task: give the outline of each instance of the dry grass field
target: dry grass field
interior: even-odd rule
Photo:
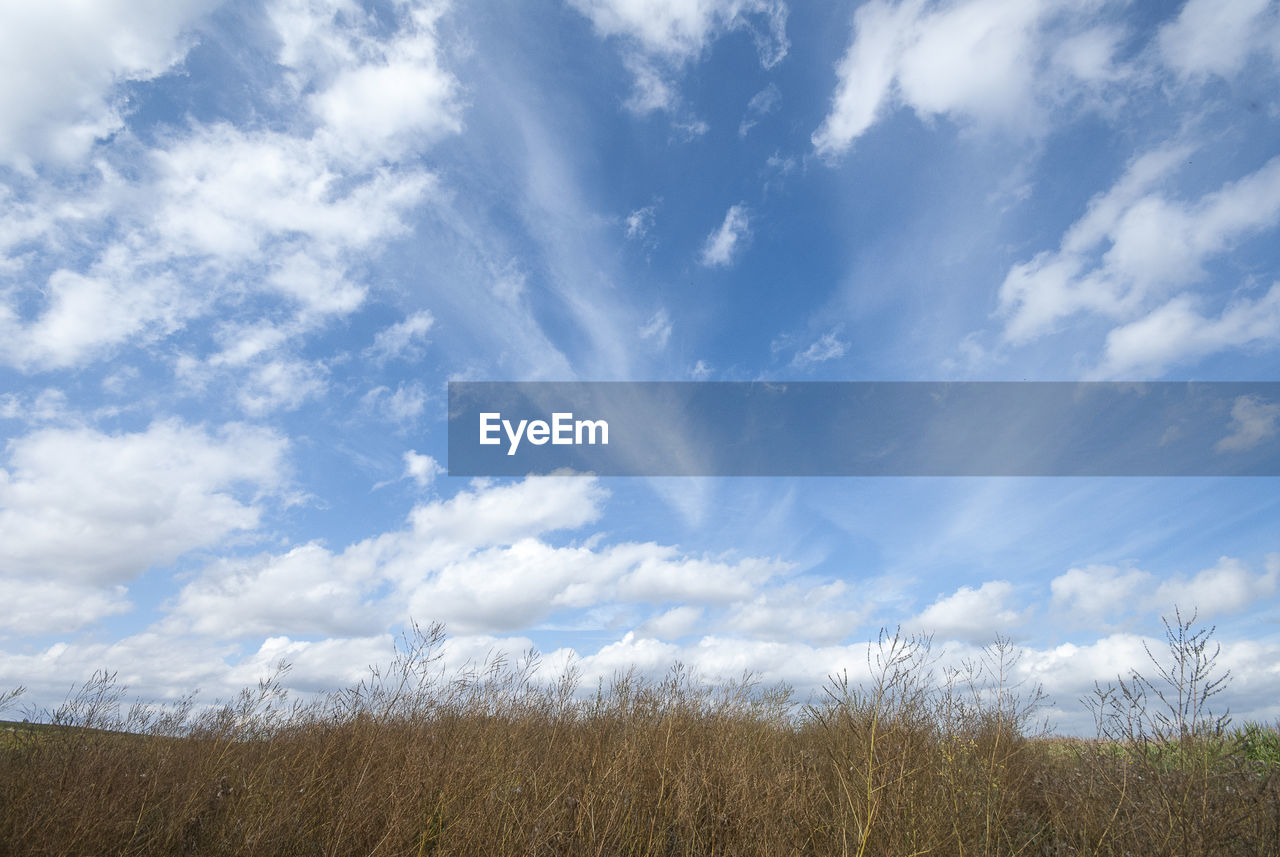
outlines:
[[[797,705],[789,688],[763,688],[748,681],[712,689],[675,667],[662,682],[622,676],[586,694],[571,674],[553,687],[531,681],[533,663],[494,662],[465,676],[439,670],[441,628],[414,630],[393,668],[319,702],[289,704],[277,676],[220,708],[123,706],[123,692],[107,674],[94,677],[39,725],[12,723],[0,735],[0,854],[7,855],[649,855],[1206,855],[1280,855],[1280,735],[1273,726],[1230,730],[1203,707],[1216,691],[1206,636],[1180,621],[1169,626],[1170,658],[1152,659],[1183,680],[1182,693],[1138,676],[1094,695],[1099,737],[1087,740],[1032,734],[1037,690],[1008,686],[1013,647],[997,641],[984,660],[959,671],[935,670],[927,640],[887,634],[871,652],[869,681],[834,678],[820,697]]]

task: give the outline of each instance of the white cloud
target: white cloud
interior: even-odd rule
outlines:
[[[812,136],[812,144],[821,155],[835,154],[845,150],[880,118],[896,74],[896,65],[907,40],[909,28],[924,5],[920,0],[892,6],[879,0],[873,0],[858,7],[854,17],[855,38],[837,67],[838,82],[830,111],[821,126]]]
[[[268,16],[281,30],[281,59],[294,76],[296,102],[314,110],[285,116],[271,129],[191,122],[186,130],[164,134],[156,146],[140,149],[127,179],[101,161],[74,192],[43,182],[17,192],[0,226],[0,243],[29,250],[4,266],[21,269],[41,251],[54,258],[89,227],[106,232],[96,258],[53,273],[41,290],[0,296],[0,359],[25,370],[79,367],[128,344],[147,344],[177,331],[213,307],[244,306],[277,299],[297,318],[277,326],[294,336],[360,308],[367,291],[349,273],[358,253],[367,256],[404,229],[404,215],[430,195],[437,181],[416,159],[438,137],[462,130],[456,82],[441,66],[436,27],[444,5],[398,5],[393,20],[376,20],[350,3],[288,2],[272,5]],[[186,5],[115,10],[125,23],[144,11],[150,18],[138,31],[139,51]],[[249,408],[272,407],[271,396],[252,393]],[[282,362],[247,382],[263,388]],[[207,368],[233,369],[247,362],[225,359]],[[69,17],[78,23],[97,19],[80,12]],[[115,26],[99,28],[112,40]]]
[[[1095,27],[1065,38],[1053,49],[1051,61],[1060,77],[1091,83],[1104,83],[1123,79],[1129,71],[1115,64],[1113,60],[1119,44],[1126,35],[1121,29],[1104,25]]]
[[[127,612],[133,608],[126,598],[126,588],[120,585],[99,587],[75,581],[46,578],[29,579],[9,578],[3,580],[5,588],[5,610],[0,612],[0,634],[43,634],[52,633],[69,634],[98,619]]]
[[[811,139],[818,154],[828,156],[843,153],[893,106],[899,102],[926,118],[941,115],[990,124],[1023,133],[1037,132],[1048,104],[1070,97],[1072,92],[1115,78],[1110,52],[1118,41],[1117,35],[1089,26],[1092,4],[1079,4],[1064,0],[964,0],[947,4],[910,0],[894,3],[872,0],[859,6],[854,15],[854,38],[837,68],[837,84],[829,113]]]
[[[369,633],[410,617],[426,621],[446,619],[457,632],[512,627],[506,617],[547,610],[538,595],[572,572],[556,570],[555,561],[572,557],[572,548],[562,554],[536,541],[535,537],[561,529],[573,529],[596,518],[605,493],[592,478],[544,477],[496,487],[480,483],[448,500],[435,500],[413,507],[407,528],[359,541],[336,553],[315,542],[280,555],[265,554],[246,560],[226,560],[211,564],[176,597],[169,631],[187,627],[213,638],[246,634]],[[534,577],[525,582],[503,562],[523,559]],[[492,591],[490,572],[512,588],[506,595]],[[540,549],[551,552],[544,567],[536,563]],[[481,577],[467,577],[467,568],[474,568]],[[409,467],[420,462],[407,458]]]
[[[805,350],[795,353],[790,365],[795,368],[804,368],[815,364],[842,357],[847,353],[849,343],[839,338],[839,328],[828,332],[812,343]]]
[[[448,500],[436,500],[414,507],[407,528],[359,541],[336,553],[314,542],[283,554],[214,562],[178,594],[167,628],[186,628],[212,637],[260,634],[367,634],[410,617],[425,621],[444,621],[453,632],[468,635],[515,630],[536,624],[558,611],[579,611],[611,604],[723,605],[751,598],[761,586],[789,570],[787,564],[760,558],[731,559],[682,555],[675,547],[646,543],[550,545],[542,538],[559,529],[574,529],[598,518],[604,493],[593,478],[547,477],[502,486],[480,483]],[[429,456],[406,455],[406,467],[434,476],[439,468]]]
[[[442,619],[463,633],[512,630],[533,625],[557,610],[579,610],[611,602],[657,604],[671,603],[722,604],[751,595],[760,584],[785,570],[785,566],[768,560],[746,559],[736,562],[681,556],[675,548],[648,543],[623,543],[599,549],[583,546],[555,548],[531,537],[505,547],[486,548],[430,573],[411,589],[409,613]]]
[[[286,441],[269,431],[232,424],[214,433],[173,420],[154,422],[146,431],[111,435],[85,428],[40,430],[10,442],[6,469],[0,471],[0,564],[9,574],[109,584],[128,581],[154,565],[170,562],[190,550],[218,545],[230,534],[256,529],[263,509],[256,500],[238,498],[243,487],[262,494],[282,487]]]
[[[1112,329],[1107,335],[1102,362],[1094,374],[1102,378],[1130,378],[1140,374],[1159,377],[1169,366],[1187,363],[1214,353],[1251,347],[1273,348],[1280,343],[1280,282],[1256,300],[1237,300],[1229,303],[1217,317],[1207,317],[1196,310],[1194,299],[1184,296],[1176,297],[1138,320]]]
[[[256,294],[283,297],[301,316],[300,330],[329,316],[349,314],[364,301],[365,290],[348,282],[343,253],[366,249],[403,229],[402,213],[433,187],[433,179],[419,171],[396,174],[381,171],[366,180],[345,183],[337,192],[340,176],[310,142],[280,134],[243,132],[226,125],[197,129],[190,137],[152,155],[155,179],[136,195],[142,208],[118,214],[123,223],[141,222],[104,252],[85,274],[60,269],[50,276],[35,317],[24,321],[4,299],[0,299],[0,357],[21,369],[78,367],[130,342],[143,342],[170,334],[208,310],[218,296],[244,302]]]
[[[634,240],[643,240],[648,234],[654,225],[656,206],[652,205],[633,210],[626,218],[626,238]]]
[[[161,336],[177,328],[193,310],[183,303],[181,291],[171,279],[160,277],[129,278],[128,273],[104,265],[87,276],[65,270],[57,270],[49,277],[46,288],[46,307],[36,318],[24,324],[13,310],[0,300],[0,354],[6,362],[23,369],[55,369],[73,367],[103,355],[130,339],[141,335]]]
[[[335,555],[314,542],[277,556],[266,554],[247,559],[221,559],[206,567],[198,579],[184,587],[166,617],[173,630],[225,638],[237,638],[250,635],[293,634],[362,635],[380,632],[390,624],[389,610],[376,608],[371,602],[372,590],[376,585],[373,566],[362,555]]]
[[[236,660],[234,650],[203,637],[177,637],[149,631],[109,644],[91,642],[59,643],[37,653],[0,653],[0,673],[31,687],[32,699],[58,700],[66,692],[66,676],[88,676],[103,665],[120,665],[120,680],[145,698],[175,699],[197,686],[208,695],[229,698],[240,687],[251,686],[283,659],[293,664],[285,683],[297,692],[320,692],[353,684],[368,675],[368,665],[388,663],[394,642],[388,634],[307,641],[284,635],[268,636],[257,650]],[[584,687],[632,670],[643,676],[659,678],[677,661],[705,681],[731,681],[749,672],[765,683],[787,681],[802,698],[845,669],[854,682],[866,679],[868,642],[818,646],[792,641],[751,640],[730,636],[706,636],[684,645],[662,641],[661,636],[627,632],[621,639],[581,656],[567,649],[546,654],[538,678],[553,679],[570,659],[581,672]],[[1135,668],[1151,673],[1147,650],[1161,654],[1162,641],[1133,634],[1114,634],[1088,642],[1047,648],[1017,647],[1021,659],[1012,679],[1041,683],[1057,704],[1052,711],[1055,727],[1068,733],[1093,734],[1089,716],[1077,700],[1090,692],[1095,681],[1105,684]],[[1230,705],[1237,719],[1274,720],[1280,713],[1275,701],[1280,691],[1280,646],[1273,642],[1224,641],[1220,664],[1234,676],[1221,703]],[[443,648],[445,674],[498,652],[515,657],[532,646],[527,637],[451,636]],[[977,656],[969,645],[951,644],[941,653],[949,664]],[[686,614],[675,614],[672,621],[691,618]]]
[[[303,234],[324,247],[361,248],[403,229],[399,216],[431,187],[433,178],[415,169],[396,175],[379,170],[367,180],[344,186],[326,150],[312,140],[275,132],[250,132],[222,124],[199,128],[189,137],[154,154],[162,207],[154,223],[169,252],[216,255],[222,261],[261,254],[268,239]]]
[[[279,62],[291,71],[295,96],[303,96],[320,125],[315,141],[333,156],[367,166],[383,161],[395,161],[422,149],[440,137],[461,131],[458,81],[440,65],[439,20],[449,7],[448,2],[412,2],[395,4],[392,27],[351,0],[276,0],[267,7],[267,16],[280,40]]]
[[[283,358],[270,361],[252,370],[238,396],[238,404],[248,415],[259,416],[277,410],[294,410],[310,399],[319,397],[327,390],[326,371],[322,364],[294,359]]]
[[[681,100],[673,78],[685,63],[698,58],[708,44],[728,32],[746,29],[755,40],[761,64],[770,69],[784,58],[789,47],[785,29],[788,8],[781,0],[571,0],[571,5],[591,20],[596,31],[602,38],[617,38],[623,42],[623,62],[634,78],[634,89],[626,103],[628,110],[641,115],[656,111],[678,112]],[[686,119],[683,129],[695,136],[706,131],[705,123]]]
[[[690,378],[695,381],[706,381],[713,373],[714,369],[706,360],[699,359],[689,371]]]
[[[367,410],[379,418],[401,426],[412,424],[422,415],[427,403],[427,392],[420,382],[400,382],[394,391],[383,385],[371,390],[362,397],[362,403]]]
[[[640,338],[647,341],[652,340],[655,346],[660,350],[665,348],[670,338],[673,329],[671,320],[665,308],[660,308],[638,331]]]
[[[0,395],[0,419],[23,419],[29,425],[45,423],[77,424],[78,416],[68,406],[68,397],[61,389],[51,387],[43,389],[33,397],[9,393]]]
[[[420,454],[413,450],[405,451],[403,458],[405,465],[404,478],[412,478],[420,488],[430,487],[438,476],[444,473],[445,469],[430,455]]]
[[[1280,578],[1280,554],[1268,556],[1266,571],[1255,575],[1239,560],[1223,556],[1214,567],[1200,571],[1190,578],[1174,578],[1161,583],[1149,599],[1153,607],[1165,614],[1171,614],[1175,605],[1186,614],[1196,609],[1201,619],[1223,614],[1236,613],[1260,601],[1275,595]]]
[[[1176,19],[1161,28],[1157,41],[1163,60],[1182,76],[1213,74],[1229,78],[1240,72],[1252,54],[1269,52],[1275,59],[1280,59],[1280,15],[1275,4],[1269,0],[1188,0]]]
[[[1010,633],[1025,621],[1027,612],[1014,610],[1008,603],[1015,590],[1009,581],[988,581],[976,589],[964,585],[950,596],[941,597],[908,623],[912,626],[919,627],[928,633],[935,633],[941,640],[954,639],[984,644],[989,643],[997,633]]]
[[[1148,655],[1148,650],[1164,663],[1168,661],[1164,640],[1127,633],[1118,633],[1081,645],[1067,643],[1049,650],[1023,648],[1023,676],[1041,683],[1058,703],[1054,713],[1058,728],[1093,735],[1094,726],[1085,709],[1074,701],[1090,694],[1095,682],[1106,685],[1128,675],[1135,669],[1151,678],[1155,678],[1155,668]],[[1224,639],[1218,665],[1222,671],[1231,670],[1232,678],[1225,695],[1214,700],[1217,712],[1229,705],[1236,719],[1269,722],[1280,713],[1275,701],[1280,693],[1280,644],[1273,642],[1239,641]]]
[[[1161,581],[1148,572],[1137,569],[1102,565],[1074,568],[1052,580],[1050,585],[1055,609],[1072,613],[1080,627],[1105,625],[1122,617],[1149,614],[1172,615],[1175,606],[1187,615],[1197,610],[1201,619],[1221,614],[1235,613],[1275,595],[1280,581],[1280,553],[1267,556],[1265,571],[1254,575],[1242,561],[1223,556],[1215,566],[1201,571],[1190,577],[1176,576]]]
[[[661,640],[674,640],[693,632],[703,621],[704,611],[701,606],[685,605],[670,609],[646,621],[636,629],[635,634],[640,637]]]
[[[266,14],[280,42],[278,57],[280,63],[302,77],[296,83],[299,88],[310,84],[318,77],[357,63],[361,45],[360,30],[349,22],[360,17],[360,10],[354,0],[275,0],[266,6]],[[343,25],[338,22],[339,15],[343,20]]]
[[[0,162],[29,170],[39,161],[70,161],[85,155],[95,142],[122,128],[125,103],[118,89],[124,82],[151,80],[168,72],[182,60],[191,44],[190,29],[213,3],[208,0],[107,0],[86,4],[72,0],[43,0],[37,3],[6,3],[0,6]]]
[[[1150,591],[1152,575],[1138,569],[1101,565],[1093,565],[1080,568],[1073,568],[1050,581],[1054,609],[1066,612],[1069,623],[1087,627],[1099,623],[1104,623],[1117,616],[1135,611]]]
[[[1111,306],[1117,298],[1110,295],[1109,277],[1103,276],[1084,276],[1093,258],[1102,246],[1114,243],[1113,235],[1127,215],[1141,200],[1161,198],[1150,192],[1175,172],[1193,150],[1185,146],[1168,146],[1147,152],[1133,160],[1122,177],[1107,192],[1095,196],[1089,203],[1086,213],[1063,234],[1058,251],[1039,253],[1032,261],[1014,265],[999,290],[1000,311],[1008,317],[1004,334],[1007,340],[1017,344],[1029,341],[1051,327],[1060,318],[1078,311],[1083,307],[1102,308]],[[1133,252],[1121,254],[1132,258]]]
[[[1237,452],[1249,450],[1266,440],[1276,435],[1280,429],[1280,404],[1265,402],[1257,396],[1240,396],[1234,401],[1231,414],[1232,418],[1231,433],[1217,442],[1214,447],[1217,452]]]
[[[325,251],[315,252],[321,248],[310,248],[309,252],[294,252],[284,256],[266,279],[266,285],[294,303],[300,310],[300,320],[305,323],[313,320],[308,316],[321,317],[331,315],[344,316],[356,310],[365,300],[366,288],[351,283],[343,266],[326,257]],[[388,224],[388,234],[398,230],[398,225]]]
[[[430,311],[422,310],[409,315],[402,321],[387,327],[376,334],[373,344],[365,352],[376,359],[385,360],[401,358],[416,359],[420,357],[427,335],[434,326],[435,320]]]
[[[293,692],[325,694],[338,688],[351,687],[370,677],[370,667],[377,666],[385,670],[394,656],[395,640],[390,634],[299,641],[287,635],[272,636],[263,640],[257,650],[230,666],[223,664],[209,677],[218,689],[252,687],[264,677],[273,675],[282,660],[290,665],[284,684]]]
[[[395,391],[386,402],[386,412],[395,422],[404,423],[413,421],[420,417],[426,407],[427,397],[426,391],[422,384],[416,381],[411,383],[400,383]]]
[[[746,558],[736,562],[679,555],[675,548],[649,544],[618,546],[637,563],[619,581],[620,592],[630,598],[653,603],[668,601],[692,601],[704,604],[725,604],[751,596],[760,585],[786,572],[790,566],[777,561],[759,558]]]
[[[750,237],[749,213],[745,205],[737,204],[729,208],[721,225],[708,235],[701,254],[701,264],[711,267],[725,267],[730,265],[745,246]]]
[[[851,601],[848,585],[841,580],[805,588],[786,586],[758,594],[753,599],[733,605],[721,624],[722,629],[733,634],[769,640],[793,640],[815,642],[821,644],[834,644],[851,634],[866,617],[870,606],[865,600],[855,609]]]
[[[357,163],[398,160],[448,134],[461,132],[458,82],[439,65],[436,24],[444,9],[443,3],[417,7],[401,19],[399,31],[388,41],[369,39],[362,43],[363,52],[374,58],[342,68],[323,89],[311,96],[310,106],[323,123],[323,141],[327,148]]]
[[[624,106],[633,113],[642,116],[652,112],[665,111],[674,112],[681,102],[674,83],[669,79],[668,74],[658,68],[648,59],[635,55],[629,55],[625,60],[625,65],[634,78],[633,89]]]
[[[1101,374],[1113,376],[1140,369],[1160,369],[1167,364],[1232,347],[1269,342],[1276,337],[1276,290],[1254,302],[1241,300],[1227,306],[1219,319],[1205,318],[1195,311],[1191,296],[1181,293],[1153,310],[1154,302],[1206,279],[1205,264],[1252,235],[1275,228],[1280,219],[1280,158],[1274,158],[1257,170],[1193,201],[1171,200],[1156,189],[1191,154],[1187,147],[1167,147],[1139,156],[1111,189],[1092,199],[1085,214],[1064,233],[1059,248],[1012,267],[1001,286],[999,311],[1006,319],[1003,339],[1015,345],[1024,344],[1052,330],[1059,321],[1084,312],[1133,323],[1113,329]]]
[[[739,124],[738,135],[744,138],[762,117],[776,110],[781,100],[781,91],[774,82],[755,94],[748,103],[746,114]]]
[[[224,327],[215,335],[223,349],[207,360],[209,366],[227,365],[232,366],[244,366],[253,363],[256,359],[282,345],[290,338],[291,331],[281,326],[267,322],[241,326],[233,324]]]
[[[696,57],[710,41],[727,31],[746,28],[756,36],[762,64],[769,68],[784,57],[789,46],[785,34],[787,6],[778,0],[571,0],[571,5],[591,20],[597,32],[603,37],[619,37],[633,41],[644,52],[678,61]]]

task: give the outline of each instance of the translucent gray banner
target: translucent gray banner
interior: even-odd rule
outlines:
[[[453,382],[449,384],[448,471],[453,476],[518,476],[566,471],[623,476],[1280,476],[1280,382],[1047,383],[1043,382],[786,382],[718,383],[644,382]]]

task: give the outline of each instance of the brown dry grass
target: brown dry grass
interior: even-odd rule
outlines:
[[[660,683],[625,675],[585,696],[571,674],[551,688],[531,681],[533,663],[493,663],[470,675],[449,676],[438,670],[439,627],[412,635],[394,668],[315,704],[287,706],[277,677],[222,707],[202,711],[191,705],[122,709],[122,693],[109,676],[98,675],[49,717],[56,726],[18,727],[0,741],[0,854],[35,855],[988,855],[1268,855],[1280,853],[1280,765],[1254,758],[1221,735],[1173,741],[1144,733],[1129,741],[1052,739],[1027,733],[1038,693],[1009,686],[1011,646],[997,642],[984,662],[935,677],[927,641],[886,634],[870,659],[871,679],[861,683],[837,676],[819,699],[797,707],[789,689],[737,684],[708,689],[677,667]]]

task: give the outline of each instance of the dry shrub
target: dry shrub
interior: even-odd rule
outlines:
[[[821,696],[798,706],[789,687],[762,687],[750,678],[711,688],[678,664],[660,681],[620,674],[589,693],[572,670],[551,686],[536,682],[537,658],[494,659],[462,675],[444,671],[440,626],[412,630],[388,670],[312,704],[292,704],[283,690],[285,668],[230,703],[201,709],[193,699],[172,706],[124,706],[124,691],[108,673],[87,681],[40,724],[14,724],[0,742],[0,855],[1273,855],[1280,839],[1280,767],[1268,754],[1280,745],[1275,730],[1254,726],[1234,738],[1221,729],[1173,735],[1148,729],[1116,735],[1122,724],[1162,723],[1121,704],[1120,688],[1099,688],[1100,736],[1072,741],[1033,733],[1038,690],[1013,683],[1015,648],[1002,639],[978,660],[954,670],[939,670],[927,639],[884,633],[868,655],[868,679],[833,678]],[[1143,705],[1148,695],[1130,694],[1127,705]]]

